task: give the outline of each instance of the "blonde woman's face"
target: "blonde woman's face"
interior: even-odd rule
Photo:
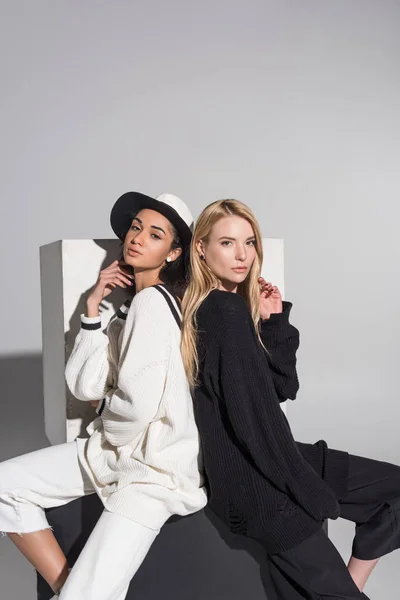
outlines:
[[[236,292],[237,286],[246,279],[250,271],[256,256],[255,237],[253,229],[250,223],[246,220],[237,216],[227,216],[219,220],[212,229],[207,242],[201,241],[197,242],[197,248],[200,254],[203,255],[208,266],[221,282],[221,288],[227,291]]]

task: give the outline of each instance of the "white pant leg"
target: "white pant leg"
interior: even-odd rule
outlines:
[[[79,462],[76,443],[72,442],[49,447],[14,458],[0,463],[0,531],[23,534],[48,528],[49,525],[45,515],[44,509],[64,505],[75,499],[94,492],[93,487],[89,479],[82,469]]]
[[[130,581],[142,563],[159,531],[151,529],[122,516],[104,510],[61,591],[60,600],[123,600],[126,596]]]

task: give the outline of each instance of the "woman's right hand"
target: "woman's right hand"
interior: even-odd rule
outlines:
[[[87,316],[90,317],[98,316],[99,312],[99,307],[102,300],[111,294],[113,290],[117,287],[127,288],[133,285],[132,278],[127,269],[128,268],[124,268],[125,262],[115,260],[110,266],[100,272],[98,280],[87,299]]]

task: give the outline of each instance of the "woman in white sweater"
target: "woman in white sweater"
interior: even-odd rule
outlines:
[[[199,467],[199,439],[194,420],[191,396],[180,353],[180,303],[175,294],[182,295],[186,279],[186,267],[193,219],[186,205],[177,197],[166,193],[156,199],[130,191],[118,199],[111,213],[111,226],[123,243],[123,261],[114,263],[103,271],[88,298],[86,314],[81,316],[81,328],[66,368],[66,377],[69,388],[76,397],[95,406],[98,416],[88,428],[89,438],[48,448],[0,463],[0,531],[5,532],[63,600],[124,600],[130,582],[164,523],[173,514],[186,515],[200,510],[207,502]],[[47,522],[44,509],[62,505],[96,491],[105,509],[70,574],[65,557]],[[102,331],[98,305],[118,286],[134,292],[132,301],[126,301],[108,325],[106,336]]]

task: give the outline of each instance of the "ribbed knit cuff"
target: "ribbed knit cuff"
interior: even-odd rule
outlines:
[[[271,314],[270,318],[260,322],[260,333],[263,344],[268,350],[274,347],[284,339],[290,337],[290,335],[293,331],[297,331],[289,322],[289,317],[292,306],[292,304],[288,302],[283,302],[283,312]]]
[[[129,310],[131,303],[130,301],[126,301],[118,310],[116,314],[119,319],[126,320]]]
[[[323,440],[319,440],[317,443],[311,444],[296,442],[298,448],[303,457],[323,479],[328,486],[334,491],[338,500],[340,500],[347,494],[348,488],[349,464],[349,454],[346,452],[328,448],[327,443]]]
[[[269,318],[261,321],[262,326],[269,327],[276,327],[278,328],[288,323],[291,310],[292,306],[292,303],[284,301],[283,304],[283,309],[281,313],[272,313]]]
[[[101,329],[101,317],[100,315],[95,317],[88,317],[83,314],[82,313],[80,317],[81,319],[81,329],[90,331],[91,330],[96,330]]]

